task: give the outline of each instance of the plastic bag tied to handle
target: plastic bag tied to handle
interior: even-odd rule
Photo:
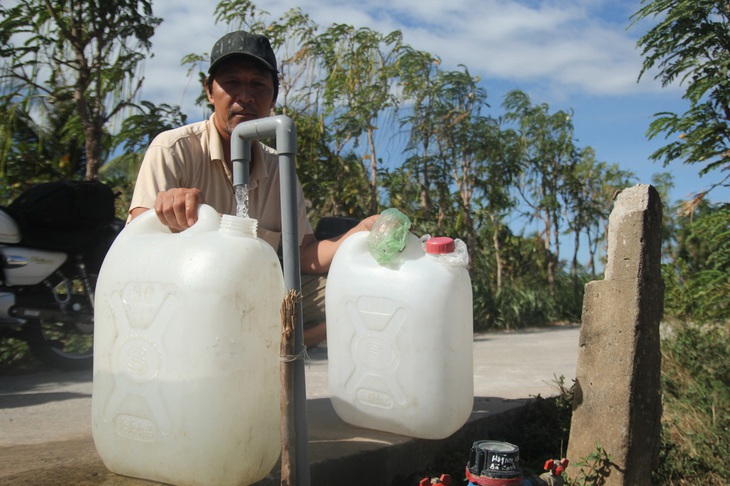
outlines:
[[[395,208],[389,208],[382,212],[373,226],[368,236],[367,243],[368,249],[370,253],[377,262],[382,265],[392,260],[394,256],[400,252],[405,248],[407,236],[411,223],[408,217]]]

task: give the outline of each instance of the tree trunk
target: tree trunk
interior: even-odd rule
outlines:
[[[495,250],[496,276],[496,281],[497,289],[500,290],[502,289],[502,278],[503,264],[501,258],[501,246],[499,240],[499,226],[496,217],[492,214],[489,215],[493,225],[493,246]]]
[[[543,239],[545,252],[547,260],[547,265],[546,269],[550,294],[553,298],[555,295],[555,261],[551,249],[551,242],[553,231],[552,214],[549,210],[545,210],[545,229]]]
[[[585,229],[588,242],[588,246],[589,258],[588,267],[593,281],[596,279],[595,263],[596,245],[591,238],[591,233],[590,226],[586,225]]]
[[[472,256],[476,249],[476,238],[472,220],[471,215],[469,210],[469,206],[465,205],[463,210],[464,218],[464,223],[466,227],[467,235],[467,252],[469,257],[468,260],[467,270],[471,272],[473,265],[473,260]]]
[[[580,246],[580,233],[577,228],[574,233],[574,248],[571,269],[574,291],[574,295],[577,297],[579,294],[578,266],[578,253]]]
[[[420,203],[425,219],[430,217],[429,188],[429,175],[427,158],[428,154],[428,141],[426,140],[424,144],[423,153],[424,160],[423,167],[422,181],[420,189]]]
[[[371,214],[377,214],[378,210],[377,185],[377,160],[376,156],[373,132],[374,128],[370,127],[367,132],[368,141],[370,153],[371,188],[371,197],[370,206]]]
[[[556,280],[557,264],[559,260],[560,253],[559,248],[559,223],[558,214],[553,210],[552,218],[553,222],[552,229],[554,245],[555,250],[554,254],[550,254],[550,262],[548,266],[550,290],[551,297],[556,297]]]
[[[86,154],[86,163],[85,180],[97,180],[99,169],[101,166],[101,161],[102,147],[101,142],[102,132],[93,126],[87,126],[85,129],[85,136],[86,140],[85,144]]]

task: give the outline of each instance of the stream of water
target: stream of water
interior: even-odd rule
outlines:
[[[235,187],[236,209],[236,217],[247,218],[249,214],[249,202],[248,185],[242,184]]]

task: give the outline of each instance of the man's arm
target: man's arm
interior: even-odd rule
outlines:
[[[302,273],[309,274],[324,274],[328,272],[336,251],[346,238],[355,233],[362,231],[370,231],[379,215],[373,215],[361,221],[354,227],[342,235],[333,238],[322,240],[318,240],[311,234],[305,236],[300,247],[300,263]]]

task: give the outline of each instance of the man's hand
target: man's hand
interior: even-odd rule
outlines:
[[[376,214],[377,215],[372,215],[360,221],[360,223],[356,226],[355,231],[370,231],[374,225],[380,215]]]
[[[200,190],[196,188],[176,188],[165,191],[159,192],[155,204],[155,211],[160,221],[174,231],[181,231],[195,224],[198,217],[197,211],[198,205],[205,202],[202,194]]]

